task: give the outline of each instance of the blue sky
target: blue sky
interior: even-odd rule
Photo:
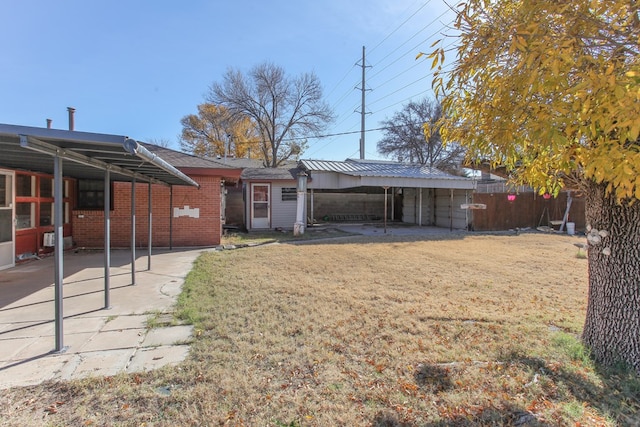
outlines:
[[[169,140],[177,150],[181,117],[195,112],[213,82],[220,81],[229,67],[246,71],[256,64],[269,61],[284,68],[290,76],[313,71],[322,83],[326,100],[338,116],[325,133],[332,134],[356,133],[309,140],[309,147],[302,158],[341,160],[359,155],[360,109],[361,92],[354,87],[360,86],[362,45],[367,49],[367,106],[366,129],[374,129],[410,100],[432,95],[430,60],[414,60],[418,52],[428,50],[432,42],[442,37],[442,33],[454,16],[442,0],[278,0],[246,1],[192,0],[183,1],[103,0],[0,0],[0,14],[3,18],[3,36],[0,42],[0,123],[45,127],[47,118],[53,119],[53,128],[67,129],[67,106],[76,107],[76,130],[124,135],[140,140]],[[381,132],[366,132],[366,158],[377,159],[376,144]]]

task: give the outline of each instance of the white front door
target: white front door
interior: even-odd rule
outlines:
[[[6,171],[0,170],[0,269],[12,267],[15,265],[15,247],[14,242],[15,238],[14,215],[14,193],[13,189],[14,173],[10,171]]]
[[[265,184],[251,183],[251,228],[256,229],[266,229],[270,228],[270,184]]]

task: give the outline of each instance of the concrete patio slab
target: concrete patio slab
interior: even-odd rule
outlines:
[[[7,388],[11,387],[33,385],[58,377],[60,372],[75,355],[49,355],[45,357],[37,357],[33,359],[24,359],[3,367],[1,372],[2,378],[0,384],[2,388]]]
[[[144,337],[146,331],[143,329],[122,329],[124,330],[108,331],[103,331],[95,335],[87,342],[80,347],[80,352],[84,353],[91,352],[122,349],[129,348],[138,348]]]
[[[24,347],[20,352],[16,353],[12,359],[12,362],[19,361],[35,357],[46,357],[50,355],[65,354],[63,353],[54,353],[53,335],[49,337],[32,337],[32,342],[28,347]],[[69,348],[79,349],[86,342],[92,339],[98,332],[86,332],[84,333],[69,334],[66,339],[67,350],[64,352],[67,353]],[[74,352],[70,352],[67,354],[71,354]]]
[[[176,326],[159,328],[149,330],[142,344],[143,347],[164,346],[178,344],[183,344],[189,341],[192,335],[193,327],[189,325]]]
[[[84,378],[92,376],[113,376],[121,372],[124,372],[134,352],[134,348],[105,351],[90,352],[74,354],[72,358],[66,363],[57,376],[62,379],[73,379]]]
[[[147,321],[149,317],[148,315],[121,315],[114,318],[109,318],[107,322],[102,329],[102,331],[115,331],[127,329],[145,329]]]
[[[189,350],[189,345],[172,345],[156,347],[142,348],[136,352],[127,368],[127,372],[131,373],[136,372],[147,371],[157,369],[164,366],[172,366],[177,364],[184,360],[188,354]]]
[[[33,261],[0,272],[0,389],[36,384],[49,379],[64,380],[94,376],[110,376],[118,373],[155,369],[164,365],[179,363],[187,356],[189,347],[183,344],[190,339],[191,327],[183,326],[147,330],[146,323],[148,318],[157,313],[171,313],[184,281],[195,260],[202,252],[211,249],[192,249],[188,250],[158,251],[149,258],[146,254],[136,258],[136,280],[134,286],[131,271],[131,253],[126,250],[112,250],[109,286],[110,307],[106,308],[103,251],[69,252],[64,253],[63,310],[63,352],[53,352],[56,342],[53,256]],[[150,260],[151,270],[146,269]]]

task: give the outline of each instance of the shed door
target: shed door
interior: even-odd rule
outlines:
[[[270,184],[263,184],[251,183],[251,228],[258,229],[270,228]]]
[[[14,261],[15,257],[14,236],[15,236],[14,221],[13,173],[0,170],[0,269],[11,267],[15,265]]]
[[[467,203],[466,191],[457,189],[453,190],[453,198],[451,198],[451,189],[437,189],[435,193],[435,208],[436,226],[445,228],[462,229],[467,229],[467,211],[460,208],[461,204]]]

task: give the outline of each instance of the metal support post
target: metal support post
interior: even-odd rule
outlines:
[[[148,263],[147,270],[151,270],[152,243],[152,184],[153,183],[149,182],[148,187]]]
[[[131,277],[132,285],[136,285],[136,268],[135,264],[136,262],[136,181],[135,176],[132,180],[131,191]]]
[[[64,317],[63,308],[63,252],[64,248],[63,235],[63,226],[64,222],[63,209],[64,204],[63,195],[63,163],[62,158],[57,155],[54,158],[54,235],[55,240],[54,244],[55,272],[55,291],[55,352],[65,352],[63,333],[63,321]]]
[[[106,168],[104,178],[104,309],[111,309],[110,300],[110,266],[111,262],[110,255],[110,208],[111,189],[110,186],[110,170]]]

